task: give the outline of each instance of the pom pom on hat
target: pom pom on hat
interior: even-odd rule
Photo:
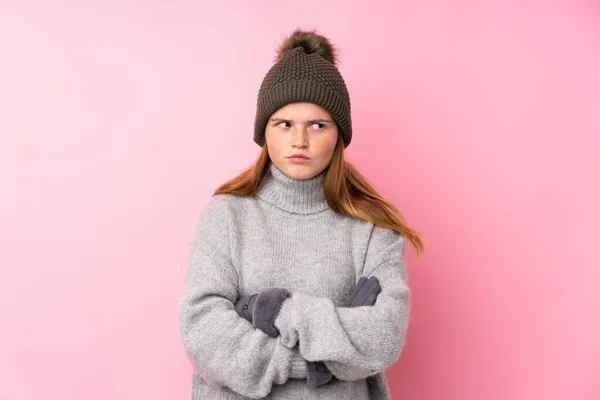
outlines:
[[[330,41],[329,39],[319,33],[315,30],[307,31],[296,28],[292,34],[290,35],[282,42],[277,50],[276,62],[280,60],[284,52],[298,47],[302,47],[306,54],[317,54],[329,61],[332,64],[337,67],[338,65],[338,51]]]

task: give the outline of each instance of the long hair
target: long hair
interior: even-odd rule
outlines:
[[[344,149],[342,136],[338,134],[338,139],[331,162],[327,169],[324,179],[324,197],[330,208],[337,213],[345,214],[368,221],[380,226],[392,229],[400,233],[411,242],[416,251],[417,259],[424,250],[424,246],[419,232],[411,228],[403,215],[396,206],[382,197],[372,186],[344,157]],[[212,196],[225,193],[242,196],[249,196],[254,195],[268,175],[270,159],[266,142],[255,163],[249,168],[220,186]]]

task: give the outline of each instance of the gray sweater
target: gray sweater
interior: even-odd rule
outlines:
[[[280,399],[389,399],[389,392],[383,371],[398,359],[405,341],[410,305],[410,295],[404,258],[404,235],[368,222],[332,211],[324,199],[322,174],[304,180],[288,177],[271,162],[267,179],[254,196],[215,195],[202,210],[190,247],[189,260],[179,307],[180,332],[186,353],[193,367],[192,382],[192,400],[257,398]],[[282,287],[292,292],[292,296],[284,301],[275,323],[281,334],[276,338],[269,337],[237,314],[233,306],[239,298],[270,287]],[[350,308],[345,307],[352,289],[361,276],[377,276],[382,289],[374,306]],[[316,389],[306,384],[306,360],[324,362],[337,379]]]

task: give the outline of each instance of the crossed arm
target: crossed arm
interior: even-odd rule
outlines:
[[[277,317],[283,302],[292,295],[286,288],[269,288],[257,294],[246,296],[236,302],[235,308],[239,315],[253,324],[254,327],[261,330],[274,338],[279,336],[280,332],[275,326],[274,322]],[[352,307],[373,306],[381,289],[378,279],[373,276],[369,278],[361,277],[353,290],[347,303],[347,307]],[[307,361],[307,381],[310,386],[317,387],[329,383],[333,378],[333,374],[322,361]]]
[[[397,232],[374,226],[362,276],[376,276],[382,289],[373,307],[336,307],[330,299],[314,297],[302,292],[294,292],[282,302],[274,324],[281,335],[272,337],[257,329],[238,315],[234,307],[237,297],[237,277],[234,268],[217,246],[208,246],[201,238],[211,237],[219,243],[219,233],[213,229],[205,230],[212,215],[209,208],[201,220],[190,247],[190,259],[186,273],[184,288],[180,301],[180,330],[187,356],[195,369],[203,378],[219,386],[226,386],[247,397],[258,398],[266,396],[271,390],[273,384],[282,384],[291,378],[307,378],[306,361],[322,361],[339,380],[362,379],[382,371],[395,362],[404,344],[407,325],[410,300],[403,255],[404,238]]]
[[[271,304],[261,305],[267,309],[268,316],[274,308],[277,312],[273,318],[264,318],[253,325],[267,332],[277,332],[282,339],[282,344],[290,349],[299,345],[301,355],[308,361],[323,361],[336,378],[343,380],[352,380],[363,379],[383,371],[397,360],[404,345],[408,323],[410,300],[410,296],[404,259],[404,236],[394,231],[375,226],[372,235],[362,275],[377,279],[380,284],[380,292],[373,307],[336,307],[330,299],[312,296],[301,292],[294,292],[288,297],[282,298],[281,304],[275,307]],[[254,314],[260,316],[265,313],[255,310]]]

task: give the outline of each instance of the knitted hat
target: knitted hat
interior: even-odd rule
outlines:
[[[336,122],[344,142],[344,147],[348,147],[352,136],[351,111],[349,94],[343,78],[337,69],[336,62],[335,49],[326,38],[314,32],[302,31],[297,28],[279,48],[277,60],[265,76],[259,90],[254,132],[254,140],[261,148],[265,142],[265,131],[267,123],[272,114],[285,105],[296,102],[309,102],[320,106],[327,110]]]

